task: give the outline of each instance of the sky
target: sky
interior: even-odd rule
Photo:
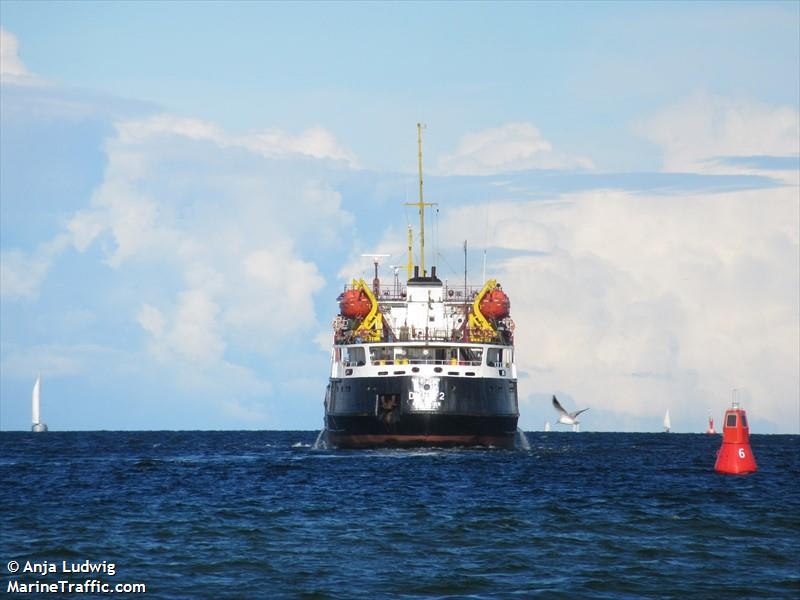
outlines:
[[[403,264],[406,229],[417,217],[403,202],[416,199],[417,122],[424,123],[425,200],[438,203],[426,226],[426,264],[437,264],[442,278],[463,279],[463,241],[468,240],[470,281],[495,276],[510,295],[515,323],[521,427],[534,431],[557,417],[549,403],[554,393],[569,410],[590,407],[581,419],[583,431],[658,431],[667,409],[675,432],[703,432],[709,414],[719,421],[735,395],[748,412],[752,432],[800,434],[800,2],[672,3],[500,3],[20,2],[1,0],[0,22],[0,430],[28,430],[32,384],[42,374],[42,416],[52,430],[253,429],[320,429],[337,296],[345,283],[371,272],[370,252],[390,253],[381,275],[391,280],[391,264]]]

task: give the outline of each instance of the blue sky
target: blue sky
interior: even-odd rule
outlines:
[[[321,424],[331,322],[342,283],[369,270],[360,253],[379,250],[401,258],[408,213],[401,203],[415,194],[416,122],[424,121],[428,197],[440,203],[429,233],[445,276],[458,276],[462,239],[470,239],[474,278],[486,247],[489,275],[497,275],[511,295],[518,332],[522,426],[535,430],[553,416],[547,400],[555,391],[571,406],[592,406],[584,429],[656,431],[667,407],[677,431],[700,431],[709,412],[719,418],[737,387],[757,431],[800,433],[799,185],[800,6],[796,3],[35,3],[3,1],[0,7],[3,58],[0,103],[0,265],[0,429],[28,428],[30,390],[38,370],[43,373],[43,413],[53,429],[317,429]]]

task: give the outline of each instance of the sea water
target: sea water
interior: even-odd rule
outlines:
[[[750,436],[759,471],[750,476],[724,476],[712,470],[721,436],[677,434],[527,433],[528,450],[453,449],[336,451],[317,443],[318,432],[136,432],[0,433],[0,584],[3,593],[25,591],[35,598],[52,589],[65,596],[102,597],[105,586],[144,585],[149,598],[783,598],[800,598],[800,436]]]

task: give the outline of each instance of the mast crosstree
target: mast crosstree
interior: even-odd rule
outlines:
[[[424,230],[424,211],[426,206],[435,206],[437,203],[424,202],[423,189],[422,158],[422,139],[421,132],[423,128],[423,124],[417,122],[418,136],[418,162],[419,184],[419,200],[415,203],[404,203],[408,206],[414,206],[418,207],[420,224],[420,270],[423,277],[427,276],[425,267]]]

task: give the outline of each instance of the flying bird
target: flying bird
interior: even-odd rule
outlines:
[[[577,417],[583,412],[590,409],[587,408],[573,412],[567,412],[562,406],[554,395],[552,401],[553,406],[560,414],[559,418],[557,422],[568,425],[572,425],[574,431],[578,431],[580,423]]]

